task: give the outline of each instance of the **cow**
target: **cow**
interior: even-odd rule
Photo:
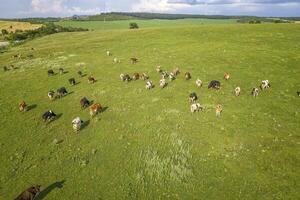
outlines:
[[[192,92],[189,96],[189,101],[191,102],[195,102],[198,98],[195,92]]]
[[[44,122],[49,121],[51,121],[55,119],[57,115],[51,110],[50,110],[46,112],[42,115],[42,118]]]
[[[161,66],[157,66],[156,69],[157,72],[160,73],[162,72]]]
[[[53,76],[54,75],[54,71],[51,69],[47,71],[48,76]]]
[[[198,112],[204,108],[198,103],[195,103],[191,105],[191,112],[193,113]]]
[[[84,97],[80,100],[80,104],[82,109],[86,108],[90,105],[90,101],[85,97]]]
[[[88,79],[88,83],[92,84],[96,82],[95,78],[91,76],[89,76]]]
[[[134,58],[130,58],[131,64],[136,64],[138,61],[138,59],[133,57]]]
[[[261,90],[264,90],[270,88],[271,86],[268,80],[264,80],[262,81],[260,86]]]
[[[215,80],[214,80],[210,82],[208,86],[208,89],[212,88],[215,89],[220,89],[221,83],[219,81]]]
[[[219,103],[216,107],[216,116],[219,117],[220,117],[222,111],[222,107]]]
[[[224,74],[224,78],[225,80],[229,80],[230,76],[230,74],[226,72]]]
[[[167,71],[162,71],[161,73],[162,79],[166,79],[168,75]]]
[[[175,77],[174,73],[170,73],[169,76],[170,81],[176,80],[175,79]]]
[[[79,117],[76,117],[76,118],[72,120],[72,125],[75,132],[76,130],[76,132],[80,130],[82,126],[83,122]]]
[[[142,80],[146,80],[150,78],[149,77],[146,73],[142,73],[141,78]]]
[[[299,92],[298,90],[297,95],[300,96],[300,91]]]
[[[50,90],[47,95],[48,95],[48,96],[50,100],[54,100],[55,98],[55,92],[52,90]]]
[[[253,97],[257,97],[259,93],[259,92],[258,88],[253,88],[251,93]]]
[[[177,67],[175,67],[174,71],[173,69],[173,74],[176,76],[180,74],[179,68]]]
[[[78,71],[77,73],[81,78],[83,75],[84,74],[80,71]]]
[[[186,72],[185,75],[185,80],[190,80],[191,78],[191,74],[188,72]]]
[[[68,80],[70,84],[74,86],[75,84],[76,86],[76,82],[74,78],[71,78]]]
[[[235,96],[239,96],[241,91],[241,88],[239,86],[235,88]]]
[[[34,186],[29,188],[22,192],[19,196],[14,199],[15,200],[33,200],[35,197],[40,191],[40,185],[36,186]]]
[[[129,75],[127,74],[120,74],[120,79],[123,81],[129,82],[131,79]]]
[[[133,80],[138,80],[140,76],[139,73],[134,73],[133,76]]]
[[[68,92],[65,87],[60,87],[62,88],[57,89],[57,94],[59,98],[60,98],[68,94]]]
[[[160,87],[163,88],[167,86],[167,83],[165,79],[161,79],[159,83],[160,83]]]
[[[90,106],[90,114],[92,117],[100,112],[101,112],[102,108],[101,104],[97,103]]]
[[[21,54],[16,54],[11,57],[17,59],[21,58]]]
[[[120,63],[120,60],[118,58],[114,58],[113,62],[116,64],[116,63]]]
[[[64,74],[64,69],[63,68],[59,68],[59,72],[60,74]]]
[[[203,83],[200,79],[197,79],[196,82],[195,82],[197,87],[202,87]]]
[[[9,69],[8,70],[7,66],[4,66],[3,68],[4,72],[8,71]]]
[[[25,101],[21,101],[19,104],[19,111],[21,112],[26,111],[27,107],[27,103],[26,105]]]
[[[154,88],[154,86],[153,82],[149,80],[149,81],[146,82],[146,89],[150,90],[150,89]]]
[[[107,50],[106,52],[107,56],[111,56],[112,55],[110,51]]]

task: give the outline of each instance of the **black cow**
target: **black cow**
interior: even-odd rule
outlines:
[[[198,98],[195,92],[192,92],[189,96],[190,103],[191,102],[195,102]]]
[[[61,87],[63,88],[59,88],[57,91],[59,99],[60,98],[64,96],[68,93],[65,87]]]
[[[85,97],[81,99],[80,102],[81,108],[86,108],[90,105],[90,101]]]
[[[208,89],[212,88],[215,89],[220,89],[220,87],[221,83],[219,81],[215,80],[214,80],[210,82],[208,86]]]
[[[53,76],[54,75],[54,71],[52,70],[48,70],[47,74],[48,72],[48,76]]]
[[[76,83],[76,82],[74,78],[71,78],[68,80],[71,85],[75,85]]]
[[[40,191],[40,186],[34,186],[36,187],[31,187],[24,191],[16,198],[14,199],[17,200],[33,200],[35,197]]]
[[[46,112],[42,115],[42,120],[43,118],[44,122],[49,121],[51,121],[55,119],[57,115],[52,111],[50,110]]]

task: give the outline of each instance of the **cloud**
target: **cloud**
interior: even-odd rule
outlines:
[[[299,0],[168,0],[168,3],[173,4],[180,4],[197,5],[202,4],[213,5],[217,5],[236,4],[280,4],[295,3],[299,3]]]
[[[182,9],[190,7],[190,5],[186,4],[171,3],[167,0],[140,0],[140,1],[132,6],[132,11],[139,12],[171,12]]]

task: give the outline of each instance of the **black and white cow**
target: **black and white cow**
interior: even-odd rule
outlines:
[[[253,97],[257,97],[259,93],[259,89],[257,88],[253,88],[251,93]]]
[[[48,76],[53,76],[54,75],[54,71],[51,69],[47,71]]]
[[[68,92],[65,87],[64,87],[57,89],[57,93],[59,98],[60,98],[66,95],[67,93],[68,95]]]
[[[268,80],[264,80],[262,81],[260,86],[261,90],[264,90],[270,88],[271,86]]]
[[[43,118],[44,122],[49,121],[51,121],[55,119],[57,115],[51,110],[50,110],[46,112],[42,115],[42,120]]]
[[[191,102],[195,102],[198,98],[196,93],[194,92],[192,92],[189,96],[189,101]]]
[[[68,80],[70,84],[74,86],[75,84],[76,86],[76,82],[74,78],[71,78]]]
[[[210,82],[208,86],[208,89],[212,88],[215,89],[220,89],[221,83],[219,81],[215,80],[214,80]]]

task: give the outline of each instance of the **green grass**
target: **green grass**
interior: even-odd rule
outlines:
[[[0,136],[0,199],[12,199],[30,185],[41,184],[43,189],[55,182],[65,180],[63,187],[54,189],[46,195],[46,199],[299,199],[300,161],[300,99],[295,95],[300,85],[300,26],[296,24],[266,24],[262,25],[209,25],[162,29],[124,30],[64,33],[43,37],[12,48],[0,56],[0,66],[14,64],[18,69],[0,73],[0,111],[1,115]],[[154,69],[159,63],[165,70],[172,70],[175,64],[181,68],[181,75],[164,89],[158,87],[159,76]],[[128,83],[120,82],[119,74],[135,72],[147,72],[156,85],[155,89],[146,91],[144,81],[140,80]],[[109,108],[91,120],[87,110],[80,110],[79,99],[84,96]],[[187,98],[191,91],[196,91],[199,97],[199,102],[206,107],[203,112],[192,114]],[[73,94],[52,102],[47,97],[48,90],[57,88],[64,86]],[[269,79],[273,88],[263,92],[255,99],[250,94],[252,87],[258,86],[262,79]],[[85,121],[90,120],[89,125],[77,134],[72,131],[71,119],[79,115]],[[41,121],[41,116],[48,108],[63,116],[48,125]],[[18,112],[18,103],[23,99],[30,105],[37,104],[36,108],[24,113]],[[36,49],[33,51],[34,59],[12,60],[11,55],[18,53],[28,55],[32,46]],[[47,78],[47,69],[52,68],[57,72],[61,65],[67,70],[67,74]],[[79,69],[88,75],[93,75],[98,81],[93,85],[87,84],[87,77],[79,78],[76,73]],[[208,90],[207,85],[213,79],[221,80],[222,88],[218,91]],[[217,104],[223,104],[223,112],[221,118],[216,118],[214,110]],[[232,92],[237,85],[241,86],[242,92],[240,97],[235,97]],[[79,84],[71,87],[66,80],[74,76]],[[225,83],[222,78],[224,72],[231,72],[231,79]],[[204,83],[203,88],[196,88],[195,81],[198,76]],[[129,58],[134,56],[140,59],[137,65],[130,65]],[[185,81],[182,74],[188,70],[192,76],[192,80]],[[113,64],[114,57],[121,59],[121,63]],[[106,49],[113,53],[112,57],[106,56]],[[79,67],[79,63],[85,63],[84,67]]]
[[[191,19],[169,20],[141,20],[135,19],[137,20],[129,20],[111,21],[107,22],[101,21],[64,21],[56,22],[56,24],[68,27],[70,26],[73,27],[77,27],[86,28],[94,30],[107,30],[124,29],[128,29],[129,27],[129,23],[132,22],[136,22],[139,26],[141,28],[165,28],[176,27],[180,28],[192,26],[197,26],[205,24],[235,24],[237,20],[231,19],[222,20],[214,19]]]

